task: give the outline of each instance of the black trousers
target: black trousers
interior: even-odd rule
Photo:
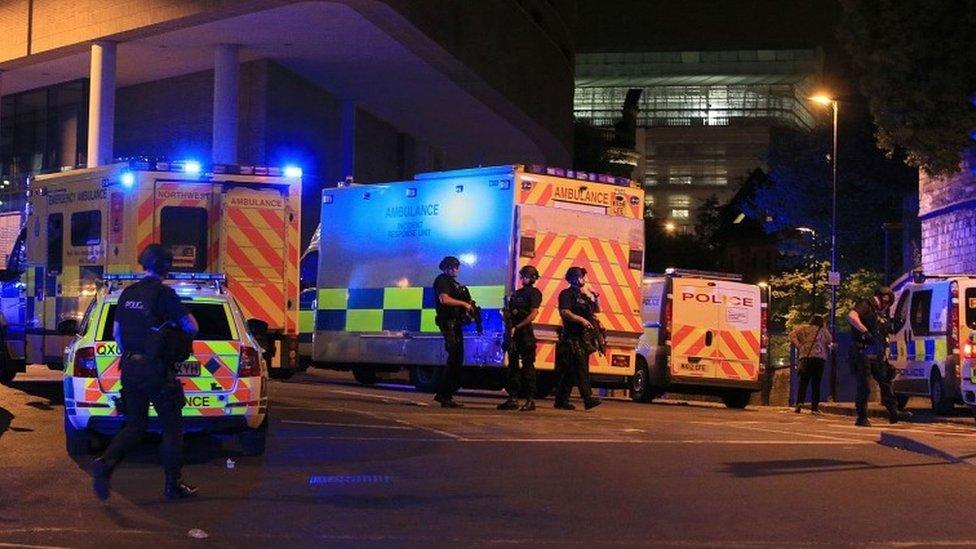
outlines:
[[[528,398],[533,398],[536,390],[536,371],[535,367],[536,349],[536,340],[532,332],[523,330],[513,334],[509,355],[506,390],[511,398],[517,398],[522,393]]]
[[[891,368],[886,361],[877,355],[866,355],[862,352],[857,352],[853,363],[856,382],[855,406],[858,417],[867,417],[867,406],[869,394],[869,380],[873,377],[878,384],[881,401],[889,413],[893,415],[897,413],[897,401],[893,393],[891,383]]]
[[[460,386],[460,377],[464,356],[462,327],[460,322],[448,321],[442,323],[440,327],[445,344],[445,349],[447,353],[447,360],[441,376],[439,386],[436,393],[438,399],[446,400],[452,398]]]
[[[798,371],[799,379],[798,389],[796,399],[796,406],[799,407],[804,403],[808,385],[811,385],[811,410],[818,411],[820,399],[821,384],[825,366],[825,360],[818,357],[801,358],[801,365]]]
[[[161,462],[167,475],[179,479],[183,462],[183,434],[182,411],[185,402],[182,386],[166,369],[163,365],[146,359],[135,359],[123,357],[121,377],[125,419],[124,428],[113,439],[101,457],[112,468],[123,459],[124,455],[140,442],[147,430],[149,405],[153,405],[157,413],[162,433],[162,443],[160,449]]]
[[[588,358],[589,354],[584,352],[580,341],[575,338],[570,338],[564,341],[557,342],[555,367],[558,378],[554,399],[556,403],[567,403],[574,385],[578,387],[580,396],[584,400],[592,399],[592,391],[590,385]]]

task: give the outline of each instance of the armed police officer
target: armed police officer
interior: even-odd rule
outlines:
[[[527,265],[519,270],[521,287],[510,296],[503,312],[505,316],[509,359],[507,384],[506,389],[509,395],[508,399],[497,407],[501,410],[510,410],[519,409],[518,397],[521,390],[527,395],[527,399],[520,411],[531,411],[536,409],[534,398],[536,383],[535,359],[536,355],[536,340],[533,327],[533,321],[537,317],[542,301],[542,292],[533,286],[540,276],[535,266]]]
[[[453,256],[445,256],[438,266],[442,273],[436,277],[433,283],[433,290],[437,297],[435,322],[443,335],[447,354],[446,364],[442,372],[438,388],[434,399],[446,408],[459,408],[463,405],[454,400],[453,396],[460,386],[460,375],[464,356],[462,327],[474,312],[474,307],[467,290],[457,279],[460,269],[460,260]]]
[[[115,308],[113,335],[121,353],[121,377],[125,425],[101,456],[92,462],[94,489],[98,498],[103,500],[109,498],[110,476],[127,451],[139,443],[148,426],[148,411],[151,403],[156,410],[162,431],[161,459],[165,474],[164,496],[170,500],[196,495],[197,489],[183,482],[181,477],[183,441],[182,409],[184,404],[183,390],[171,363],[165,357],[174,346],[187,345],[198,330],[198,324],[171,287],[164,285],[162,281],[172,267],[173,253],[159,244],[150,244],[140,253],[139,262],[146,271],[144,278],[123,290]],[[165,336],[172,327],[176,327],[189,336]]]
[[[848,320],[854,336],[854,347],[852,355],[852,370],[856,380],[855,406],[857,411],[855,426],[871,426],[867,414],[867,403],[869,395],[869,378],[873,377],[878,384],[882,404],[887,408],[890,423],[896,423],[899,419],[896,400],[891,389],[892,374],[891,367],[886,359],[886,354],[889,319],[888,309],[894,301],[894,293],[887,287],[880,287],[872,296],[859,302],[848,314]]]
[[[583,292],[587,285],[586,270],[574,265],[567,270],[565,277],[570,286],[559,293],[558,305],[563,324],[560,340],[557,344],[556,369],[560,374],[556,390],[554,408],[571,410],[576,408],[568,401],[573,385],[577,385],[586,410],[601,405],[601,400],[592,395],[589,378],[589,355],[597,349],[595,342],[600,338],[595,313],[599,312],[599,295],[591,291]]]

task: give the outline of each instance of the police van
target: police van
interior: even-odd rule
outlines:
[[[741,275],[691,270],[669,269],[663,274],[645,276],[643,283],[642,314],[644,332],[638,343],[636,369],[631,385],[631,396],[634,401],[648,402],[668,392],[711,395],[720,397],[728,408],[744,408],[748,403],[752,393],[760,389],[760,377],[766,367],[768,294],[758,285],[742,283]]]
[[[253,333],[259,325],[253,321],[247,322],[238,301],[227,289],[225,276],[205,273],[175,273],[166,280],[199,323],[199,331],[193,343],[193,354],[178,366],[177,376],[183,388],[185,401],[182,411],[185,432],[232,432],[238,434],[242,448],[250,455],[264,452],[268,421],[268,370],[261,356],[262,348]],[[72,340],[65,350],[63,386],[65,399],[64,420],[66,447],[69,454],[88,453],[93,437],[117,434],[124,422],[124,409],[121,409],[120,353],[113,336],[113,324],[117,302],[123,288],[143,276],[136,274],[104,275],[105,283],[90,302],[80,322],[70,319],[62,322],[58,330]],[[150,409],[150,430],[158,429],[155,410]]]
[[[299,224],[300,218],[301,170],[294,166],[280,168],[222,164],[205,167],[194,161],[176,162],[134,159],[103,166],[36,176],[29,183],[25,221],[16,250],[0,250],[19,260],[5,271],[19,276],[2,286],[4,330],[0,331],[0,357],[22,369],[24,364],[45,364],[60,369],[62,352],[69,339],[57,332],[57,325],[67,319],[79,320],[92,299],[103,273],[130,273],[142,248],[155,241],[169,248],[174,254],[173,272],[221,272],[227,275],[227,284],[247,318],[259,319],[268,325],[267,333],[261,334],[272,375],[285,377],[297,369]]]
[[[892,385],[900,407],[904,408],[910,396],[924,396],[929,398],[933,410],[940,414],[949,413],[956,402],[963,402],[964,393],[960,387],[962,359],[976,357],[973,346],[967,346],[976,331],[976,275],[929,275],[913,272],[911,281],[901,287],[893,310],[888,356],[897,373]],[[967,403],[976,404],[976,398],[971,389]]]

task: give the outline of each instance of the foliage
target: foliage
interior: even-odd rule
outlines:
[[[788,331],[798,324],[805,323],[815,314],[829,315],[830,287],[826,284],[829,262],[823,261],[814,261],[802,268],[782,273],[771,278],[769,282],[771,295],[770,314],[771,330],[776,331]],[[836,322],[839,332],[847,329],[846,315],[860,300],[871,295],[882,283],[882,273],[860,269],[842,279],[837,294]]]
[[[842,0],[844,12],[838,35],[861,75],[860,88],[869,99],[871,113],[878,129],[876,135],[879,147],[890,152],[902,147],[909,152],[907,162],[932,174],[943,175],[958,171],[961,154],[973,144],[967,137],[976,125],[976,111],[970,103],[976,90],[976,57],[973,53],[973,31],[976,27],[976,2],[968,0]]]

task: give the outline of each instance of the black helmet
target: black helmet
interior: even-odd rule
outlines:
[[[586,276],[587,272],[585,268],[580,267],[576,266],[571,266],[566,272],[565,276],[565,280],[570,281],[577,280],[581,277]]]
[[[538,270],[534,266],[530,265],[524,265],[519,271],[519,275],[534,281],[539,279],[540,277]]]
[[[457,257],[453,256],[445,256],[439,264],[439,269],[443,271],[444,270],[450,268],[460,268],[460,261]]]
[[[145,270],[153,272],[160,275],[165,275],[169,273],[172,267],[173,259],[173,253],[167,248],[158,243],[154,243],[146,246],[140,254],[138,259],[139,263]]]

